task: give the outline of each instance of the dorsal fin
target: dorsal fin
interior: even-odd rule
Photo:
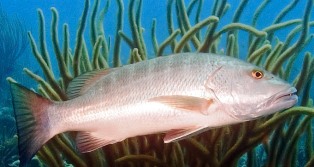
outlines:
[[[113,68],[111,69],[104,69],[88,72],[77,77],[72,80],[69,85],[67,89],[67,93],[68,99],[73,99],[83,94],[88,90],[103,77],[116,70],[117,69]]]

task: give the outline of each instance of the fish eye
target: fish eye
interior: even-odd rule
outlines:
[[[259,79],[263,78],[264,75],[262,71],[260,70],[253,70],[251,74],[252,74],[252,75],[255,79]]]

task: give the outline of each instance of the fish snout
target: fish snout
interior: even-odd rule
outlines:
[[[251,120],[256,119],[260,117],[266,116],[274,113],[291,107],[295,105],[298,101],[297,91],[295,87],[292,87],[289,85],[290,86],[282,90],[270,97],[265,101],[257,105],[255,109],[250,112],[246,111],[247,112],[242,111],[234,115],[239,119],[246,120]]]
[[[294,87],[290,87],[288,88],[283,90],[274,95],[272,103],[290,103],[292,104],[293,102],[293,105],[297,103],[298,99],[297,93],[297,89]]]
[[[298,101],[297,91],[295,87],[290,86],[282,90],[275,94],[267,100],[267,102],[262,105],[260,105],[259,112],[260,114],[257,115],[263,116],[275,113],[276,112],[284,110],[294,106]]]

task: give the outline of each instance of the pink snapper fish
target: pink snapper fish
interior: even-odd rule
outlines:
[[[68,131],[78,131],[76,141],[78,149],[83,153],[92,151],[110,144],[116,143],[131,137],[150,134],[165,133],[164,142],[167,143],[181,140],[200,133],[212,128],[248,121],[280,111],[291,107],[297,103],[296,89],[284,81],[261,68],[249,63],[231,57],[204,53],[181,53],[132,64],[117,68],[89,72],[74,79],[69,85],[67,91],[69,101],[52,101],[37,94],[16,83],[11,84],[13,99],[18,130],[20,163],[25,165],[43,145],[54,136],[60,133]]]

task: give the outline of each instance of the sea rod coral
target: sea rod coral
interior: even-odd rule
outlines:
[[[304,53],[306,46],[313,38],[309,30],[314,24],[310,17],[314,0],[308,0],[302,18],[293,20],[282,21],[286,14],[290,12],[299,1],[295,0],[280,12],[271,25],[259,30],[255,28],[259,17],[266,7],[272,3],[268,0],[264,0],[255,11],[251,25],[241,23],[241,14],[248,4],[248,0],[242,0],[239,4],[231,22],[221,27],[218,25],[230,8],[227,0],[215,0],[212,4],[212,9],[208,17],[202,20],[201,16],[204,0],[191,0],[187,6],[183,0],[167,0],[167,20],[169,36],[160,44],[157,39],[158,31],[157,20],[153,20],[151,32],[151,40],[156,56],[164,56],[167,49],[172,53],[189,52],[200,52],[223,53],[230,56],[239,57],[241,48],[239,38],[240,30],[249,33],[248,47],[246,60],[263,67],[284,79],[291,80],[298,91],[300,98],[300,106],[294,107],[268,117],[240,124],[214,129],[188,139],[174,143],[164,144],[162,138],[163,134],[134,137],[87,154],[80,154],[72,144],[77,133],[66,133],[56,136],[41,149],[37,155],[46,164],[50,166],[64,166],[65,162],[78,166],[202,166],[236,166],[245,155],[245,162],[247,166],[265,165],[270,166],[293,166],[298,162],[300,148],[305,148],[304,158],[307,166],[314,166],[312,130],[311,120],[314,115],[313,96],[310,91],[314,72],[314,64],[313,51]],[[55,7],[51,9],[52,15],[51,32],[52,46],[59,70],[59,79],[53,72],[45,36],[45,19],[42,11],[38,9],[39,23],[39,39],[37,45],[32,33],[28,33],[33,53],[41,67],[45,77],[38,76],[30,70],[25,67],[24,72],[38,82],[38,92],[44,96],[56,101],[67,100],[66,89],[71,80],[81,74],[95,69],[115,67],[121,66],[121,43],[125,42],[130,48],[129,64],[147,60],[147,40],[144,36],[141,21],[142,0],[130,0],[126,11],[124,7],[125,3],[121,0],[114,1],[118,4],[116,31],[113,46],[106,36],[104,28],[104,19],[110,5],[109,0],[102,6],[99,0],[94,1],[89,16],[90,0],[85,0],[84,8],[77,31],[74,49],[70,49],[68,24],[63,24],[63,41],[61,45],[58,39],[58,13]],[[303,59],[301,71],[294,79],[291,70],[297,59]],[[293,27],[283,42],[276,36],[276,32],[289,27]],[[127,12],[131,34],[126,34],[123,26],[124,12]],[[84,31],[90,20],[90,42],[86,42]],[[266,161],[262,161],[256,152],[261,149],[265,152]],[[8,82],[17,82],[11,78],[8,78]],[[222,38],[226,38],[226,44],[222,43]],[[112,67],[108,59],[113,58]],[[301,135],[305,136],[303,141]],[[224,48],[223,52],[220,48]]]

